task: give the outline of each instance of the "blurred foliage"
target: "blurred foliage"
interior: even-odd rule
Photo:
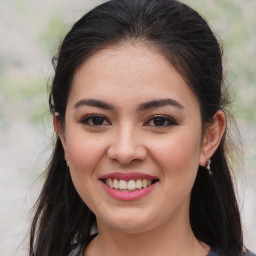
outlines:
[[[201,0],[196,1],[188,0],[184,0],[183,2],[196,9],[200,14],[204,16],[214,31],[216,35],[220,38],[223,43],[224,53],[224,67],[225,69],[227,82],[231,96],[233,100],[232,104],[233,110],[238,117],[256,122],[256,116],[255,112],[256,106],[256,74],[255,70],[256,56],[256,34],[254,31],[256,27],[256,18],[255,14],[256,10],[256,1],[252,0],[236,1],[238,0],[209,0],[205,1]]]
[[[60,45],[61,41],[66,33],[68,32],[68,29],[64,22],[64,20],[58,8],[55,8],[51,13],[49,19],[46,21],[44,29],[42,30],[40,35],[39,36],[39,43],[43,45],[47,51],[47,52],[51,58],[52,57],[57,53],[59,45]]]
[[[1,78],[4,72],[4,64],[2,59],[0,57],[0,78]]]
[[[1,78],[5,82],[1,84],[1,88],[3,105],[0,112],[0,116],[2,125],[6,124],[11,121],[15,118],[19,117],[26,121],[31,123],[36,124],[42,120],[42,116],[47,112],[47,94],[45,86],[47,80],[42,78],[27,79],[21,74],[16,73],[15,76],[3,74]]]
[[[245,0],[241,1],[235,0],[184,0],[182,1],[195,9],[206,19],[218,37],[223,42],[224,48],[224,62],[226,73],[227,82],[233,102],[233,110],[239,118],[250,120],[256,123],[255,104],[256,106],[256,74],[255,70],[256,44],[256,33],[254,32],[256,25],[256,0]],[[81,0],[74,1],[73,9],[70,10],[65,7],[65,2],[58,0],[51,1],[47,0],[43,2],[32,0],[13,0],[8,2],[11,7],[14,15],[19,15],[21,23],[26,21],[30,25],[32,41],[36,43],[36,47],[40,47],[43,54],[49,61],[49,67],[52,58],[56,53],[61,41],[75,19],[67,23],[66,16],[71,12],[78,11],[82,16],[81,6],[83,6],[85,11],[88,5]],[[24,105],[23,116],[32,123],[37,124],[47,111],[47,74],[41,74],[36,77],[28,77],[21,71],[14,70],[9,66],[5,68],[0,55],[0,83],[1,89],[0,102],[6,104],[10,102],[20,106]],[[4,123],[6,119],[5,107],[0,109],[0,122]],[[29,68],[29,65],[17,58],[17,63],[12,65]],[[43,14],[39,20],[38,16],[40,10],[40,6],[45,6],[42,10]],[[80,3],[80,9],[74,5]],[[33,3],[34,9],[30,9]],[[8,59],[7,54],[4,59]]]

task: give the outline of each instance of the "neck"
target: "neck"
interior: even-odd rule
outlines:
[[[175,222],[169,225],[164,225],[157,228],[142,232],[131,233],[109,228],[98,221],[98,228],[99,234],[88,247],[85,254],[87,256],[95,255],[114,256],[129,256],[133,255],[140,256],[156,256],[154,255],[163,256],[169,255],[172,256],[190,255],[205,256],[209,250],[208,246],[198,242],[193,233],[188,219],[188,221],[182,223],[178,222]]]

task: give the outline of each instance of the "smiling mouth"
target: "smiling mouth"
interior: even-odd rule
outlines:
[[[124,192],[134,192],[143,189],[145,189],[155,183],[159,181],[158,179],[139,179],[133,180],[133,179],[126,181],[127,180],[117,179],[108,178],[106,179],[102,179],[103,182],[109,187],[113,189],[118,190]]]

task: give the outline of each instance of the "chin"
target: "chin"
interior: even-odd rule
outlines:
[[[143,224],[139,223],[137,224],[125,223],[127,224],[123,224],[112,226],[113,229],[119,232],[121,232],[127,234],[137,234],[145,232],[148,230],[149,230],[149,228],[147,224]]]
[[[144,232],[149,229],[152,228],[152,219],[147,216],[138,215],[138,213],[128,214],[122,214],[124,213],[107,218],[107,216],[104,216],[104,221],[103,219],[104,226],[108,226],[110,228],[124,233],[133,234]]]

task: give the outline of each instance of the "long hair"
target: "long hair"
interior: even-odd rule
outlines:
[[[222,63],[222,49],[215,36],[205,20],[195,11],[181,2],[172,0],[113,0],[102,4],[92,10],[76,22],[64,39],[57,54],[53,59],[55,73],[52,83],[49,99],[49,106],[52,114],[58,111],[63,130],[65,125],[65,117],[66,105],[74,74],[79,67],[87,58],[108,45],[115,45],[130,42],[138,42],[155,47],[164,55],[183,77],[195,95],[200,105],[202,125],[203,129],[212,119],[217,110],[225,108],[228,102],[227,94],[225,92]],[[66,167],[63,149],[59,138],[57,138],[49,166],[46,171],[46,176],[43,188],[35,207],[35,213],[30,232],[30,256],[59,256],[64,255],[70,245],[75,242],[83,242],[88,239],[92,226],[95,222],[95,216],[80,198],[73,185],[69,172]],[[197,239],[211,246],[215,246],[221,249],[224,255],[238,256],[241,252],[243,244],[239,211],[230,174],[230,167],[227,162],[227,146],[226,133],[212,158],[213,177],[208,176],[203,167],[199,167],[197,177],[191,193],[190,214],[191,227]]]

